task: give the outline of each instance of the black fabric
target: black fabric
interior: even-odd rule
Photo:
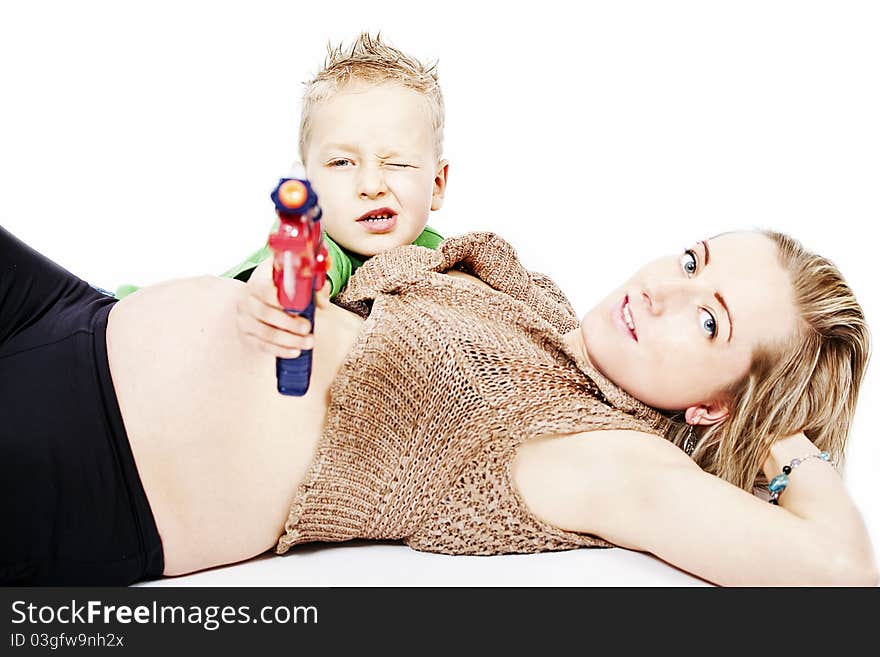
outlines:
[[[164,566],[160,537],[136,468],[112,384],[106,350],[107,318],[115,300],[36,252],[0,227],[0,536],[0,583],[7,585],[122,585],[161,576]]]
[[[256,268],[257,267],[251,267],[253,268],[246,269],[236,275],[233,279],[247,283],[252,275]]]

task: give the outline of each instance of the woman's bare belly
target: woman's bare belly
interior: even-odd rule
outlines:
[[[166,575],[180,574],[249,558],[272,548],[283,529],[291,500],[311,461],[327,414],[329,387],[359,333],[363,320],[336,306],[317,311],[313,368],[309,392],[303,397],[284,397],[276,391],[275,359],[238,338],[234,305],[243,284],[233,280],[204,277],[174,281],[142,290],[119,302],[110,314],[107,332],[108,353],[112,378],[135,461],[163,543]]]

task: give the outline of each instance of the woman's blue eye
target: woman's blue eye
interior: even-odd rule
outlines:
[[[341,167],[351,163],[349,160],[341,159],[336,159],[338,160],[333,160],[328,163],[329,166],[334,167]]]
[[[715,338],[717,334],[717,322],[711,313],[704,309],[701,309],[699,314],[700,320],[701,328],[706,334],[712,338]]]
[[[680,264],[682,268],[688,276],[693,276],[697,270],[697,260],[695,252],[689,249],[682,254],[680,260]]]
[[[690,279],[696,274],[698,267],[698,260],[695,252],[687,248],[680,258],[679,262],[682,269]],[[704,309],[700,309],[699,315],[701,330],[709,337],[714,339],[717,334],[717,323],[715,317],[708,311]]]

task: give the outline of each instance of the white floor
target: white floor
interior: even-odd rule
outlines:
[[[588,549],[527,555],[503,555],[488,557],[439,555],[419,552],[398,544],[357,542],[334,545],[300,546],[282,557],[269,553],[245,562],[189,575],[143,583],[138,586],[289,586],[294,587],[385,586],[659,586],[666,587],[710,585],[647,554],[621,549]]]

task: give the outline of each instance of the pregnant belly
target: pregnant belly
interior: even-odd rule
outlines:
[[[318,315],[315,322],[326,330],[317,332],[310,392],[301,398],[279,396],[275,388],[274,359],[238,339],[234,310],[240,282],[200,277],[144,289],[120,302],[111,313],[107,338],[112,377],[135,460],[162,539],[167,576],[247,559],[271,548],[282,531],[291,500],[310,463],[324,423],[330,384],[347,349],[340,350],[339,341],[354,340],[353,326]]]

